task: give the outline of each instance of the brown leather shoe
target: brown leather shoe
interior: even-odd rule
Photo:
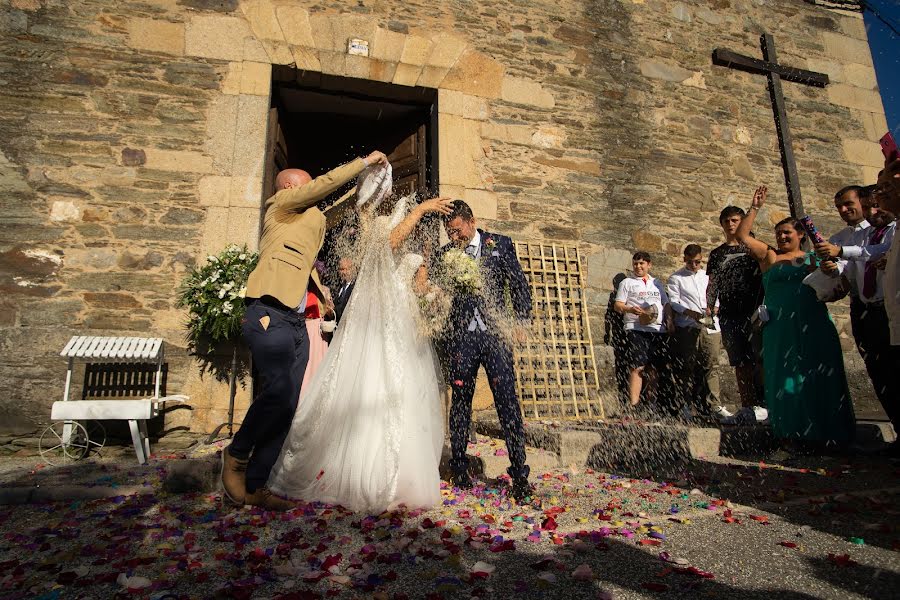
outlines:
[[[260,507],[266,510],[283,512],[296,507],[296,503],[279,497],[275,495],[267,488],[260,488],[253,492],[246,494],[245,499],[246,504]]]
[[[245,498],[247,494],[245,476],[248,460],[237,459],[231,455],[227,447],[222,450],[222,463],[221,480],[225,498],[232,503],[241,506],[245,503]]]

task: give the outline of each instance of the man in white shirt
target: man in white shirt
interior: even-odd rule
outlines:
[[[715,369],[719,352],[717,338],[707,332],[703,321],[710,313],[707,304],[707,290],[709,278],[702,267],[703,261],[702,248],[696,244],[688,244],[684,250],[684,266],[669,277],[666,288],[671,309],[674,314],[675,368],[676,398],[683,415],[689,419],[691,407],[696,407],[704,416],[727,417],[732,415],[720,402],[720,385],[718,375]]]
[[[896,431],[900,431],[900,378],[896,377],[900,369],[900,346],[892,346],[884,295],[884,268],[886,260],[877,258],[867,261],[849,260],[843,272],[845,283],[855,294],[851,302],[851,317],[852,331],[858,350],[864,361],[877,396]],[[868,230],[868,248],[893,240],[895,229],[894,215],[876,206],[870,197],[865,197],[863,203],[866,219],[872,225]]]
[[[829,258],[846,260],[859,257],[859,247],[865,246],[867,231],[871,225],[865,218],[862,203],[863,197],[867,195],[866,189],[858,185],[851,185],[843,188],[836,193],[834,200],[835,207],[846,226],[838,232],[831,236],[828,241],[816,245],[816,252],[819,258]]]
[[[624,316],[624,326],[628,340],[629,368],[629,397],[630,407],[639,405],[643,382],[643,377],[647,376],[647,392],[650,397],[655,391],[655,370],[652,365],[659,360],[664,341],[661,336],[666,333],[671,333],[674,327],[669,306],[669,300],[661,282],[649,275],[652,264],[650,255],[643,251],[638,251],[632,257],[633,275],[621,283],[615,299],[614,309]]]

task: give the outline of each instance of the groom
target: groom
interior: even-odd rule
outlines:
[[[531,315],[531,294],[510,238],[478,229],[471,209],[463,200],[453,200],[451,213],[443,217],[446,231],[451,242],[436,254],[435,261],[439,268],[441,257],[452,247],[460,248],[479,263],[483,281],[482,293],[477,295],[458,292],[454,298],[442,344],[449,371],[452,393],[450,421],[452,483],[462,489],[473,486],[468,471],[467,447],[475,382],[479,366],[485,369],[506,444],[511,465],[508,472],[512,479],[511,495],[519,502],[524,501],[533,491],[528,481],[529,468],[526,463],[523,420],[516,393],[512,351],[507,341],[502,338],[496,319],[499,312],[505,310],[507,288],[516,320],[515,337],[518,342],[524,342]]]
[[[317,203],[355,177],[369,165],[388,162],[386,156],[377,150],[365,158],[359,158],[312,180],[306,171],[295,169],[282,170],[276,177],[276,193],[267,200],[262,234],[259,244],[259,262],[247,281],[246,301],[247,307],[242,326],[242,334],[250,349],[259,386],[240,428],[222,455],[222,482],[226,498],[236,505],[250,504],[271,510],[289,510],[294,504],[273,495],[265,485],[291,426],[308,360],[309,341],[303,315],[309,290],[324,301],[323,289],[313,265],[324,239],[326,218],[316,207]]]

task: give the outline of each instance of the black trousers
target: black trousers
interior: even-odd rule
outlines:
[[[466,450],[469,439],[473,395],[479,366],[483,365],[487,376],[506,445],[511,465],[507,471],[512,478],[527,477],[529,473],[524,442],[524,425],[521,411],[516,394],[512,352],[508,345],[489,331],[483,332],[477,330],[458,333],[453,345],[446,350],[449,355],[449,371],[452,394],[449,422],[452,457],[450,463],[451,470],[455,473],[465,473],[469,466]]]
[[[890,342],[889,321],[883,304],[873,305],[854,299],[851,303],[851,326],[857,348],[864,361],[877,396],[888,417],[896,430],[900,431],[900,374],[900,346],[892,346]]]
[[[264,304],[254,299],[247,307],[242,333],[250,349],[257,378],[256,393],[243,421],[229,448],[229,452],[236,458],[249,460],[246,475],[246,482],[248,493],[264,487],[292,424],[309,355],[309,340],[304,319],[293,311]],[[266,316],[270,317],[268,327],[264,328],[259,320]]]

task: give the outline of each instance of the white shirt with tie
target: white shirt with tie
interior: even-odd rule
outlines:
[[[474,236],[465,249],[465,253],[475,260],[481,259],[481,237],[480,232],[476,229]],[[487,330],[487,328],[483,320],[477,307],[476,307],[472,318],[468,326],[467,330],[471,332],[477,329],[483,332]]]

